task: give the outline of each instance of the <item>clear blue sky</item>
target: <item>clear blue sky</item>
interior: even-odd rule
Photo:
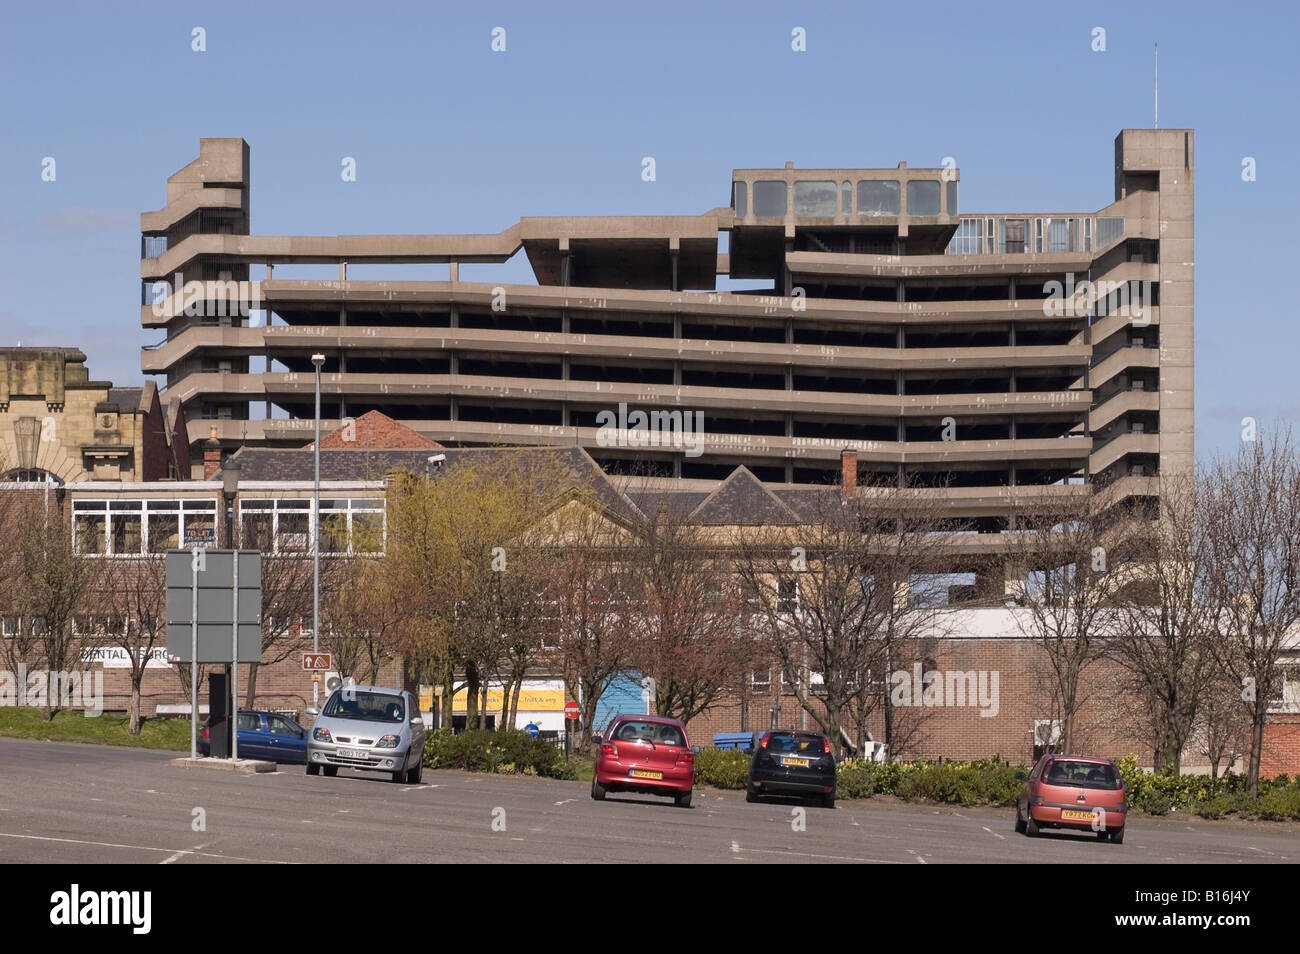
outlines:
[[[265,234],[497,232],[525,214],[694,214],[729,202],[730,169],[794,163],[801,166],[937,165],[951,155],[961,168],[963,211],[1094,211],[1113,200],[1113,140],[1119,129],[1152,124],[1152,43],[1160,43],[1160,120],[1163,127],[1194,127],[1197,135],[1197,447],[1200,458],[1236,447],[1242,417],[1300,419],[1300,377],[1293,320],[1300,143],[1296,7],[1287,3],[973,4],[695,3],[249,3],[15,4],[6,9],[0,40],[0,244],[0,342],[83,347],[93,375],[125,385],[140,382],[139,348],[159,336],[139,328],[139,212],[163,206],[166,177],[195,157],[201,136],[242,136],[252,146],[252,231]],[[357,158],[358,182],[340,181],[343,156]],[[499,277],[527,280],[526,263],[512,260]],[[656,158],[657,181],[641,181],[641,157]],[[1257,159],[1257,182],[1240,179],[1245,156]],[[191,51],[192,28],[205,28],[207,52]],[[491,51],[491,30],[506,29],[506,53]],[[791,51],[793,28],[806,30],[807,52]],[[45,156],[57,160],[56,182],[40,179]],[[1106,52],[1092,51],[1092,30],[1106,28]]]

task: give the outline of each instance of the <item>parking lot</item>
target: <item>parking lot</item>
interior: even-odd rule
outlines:
[[[1010,809],[920,806],[881,800],[841,801],[834,811],[809,806],[798,814],[795,802],[746,804],[742,793],[696,789],[694,808],[678,809],[667,799],[616,795],[599,804],[589,797],[589,783],[426,770],[422,785],[398,785],[381,776],[342,772],[335,778],[307,777],[300,766],[284,766],[279,773],[256,776],[182,769],[169,764],[172,753],[1,738],[0,754],[0,862],[135,863],[187,864],[221,862],[312,863],[337,862],[704,862],[742,864],[767,862],[925,864],[964,862],[1111,863],[1300,862],[1300,826],[1286,823],[1214,822],[1185,817],[1133,818],[1125,845],[1109,845],[1089,835],[1049,834],[1034,840],[1014,834]]]

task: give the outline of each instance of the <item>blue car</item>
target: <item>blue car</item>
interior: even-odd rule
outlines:
[[[238,756],[242,759],[252,759],[284,763],[305,764],[307,760],[307,733],[297,722],[285,715],[266,711],[240,710],[238,717]],[[210,751],[209,727],[205,725],[198,740],[200,756],[207,757]]]

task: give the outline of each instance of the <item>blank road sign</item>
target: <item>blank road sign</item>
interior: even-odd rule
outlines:
[[[238,601],[238,661],[244,663],[260,662],[262,650],[261,627],[261,552],[254,550],[207,549],[202,555],[202,570],[194,572],[195,558],[191,550],[169,550],[166,555],[167,654],[174,662],[191,663],[192,622],[194,599],[193,586],[197,576],[198,594],[198,663],[231,663],[234,619],[234,583],[235,555],[238,551],[239,588]]]

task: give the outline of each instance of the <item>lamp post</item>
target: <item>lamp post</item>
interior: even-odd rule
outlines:
[[[241,467],[241,463],[232,457],[227,459],[222,465],[223,495],[226,508],[227,522],[227,546],[233,549],[237,549],[238,545],[235,532],[234,503],[238,492],[238,486]]]
[[[319,543],[320,523],[319,518],[320,496],[321,384],[321,370],[326,357],[320,353],[312,354],[311,360],[315,370],[315,438],[313,446],[314,450],[314,483],[312,521],[313,581],[313,653],[319,653]],[[319,675],[313,672],[313,710],[319,709]]]
[[[237,729],[239,705],[238,700],[238,603],[236,595],[234,613],[235,619],[232,630],[232,655],[230,665],[226,666],[227,683],[230,693],[231,716],[227,749],[232,759],[237,759]],[[236,564],[238,559],[238,546],[235,533],[234,509],[241,467],[241,462],[228,457],[222,464],[223,497],[226,510],[227,524],[227,547],[235,551]],[[236,565],[234,579],[238,581],[238,569]]]

